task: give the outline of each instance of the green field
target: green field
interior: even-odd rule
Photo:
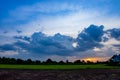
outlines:
[[[106,66],[101,64],[91,65],[14,65],[4,64],[0,64],[0,68],[3,69],[1,68],[8,69],[81,69],[94,68],[120,68],[120,67],[110,66]]]

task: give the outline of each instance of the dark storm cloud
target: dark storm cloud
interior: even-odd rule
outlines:
[[[30,37],[24,36],[14,36],[13,38],[20,40],[30,41]]]
[[[1,46],[0,45],[0,50],[1,52],[8,51],[16,51],[17,49],[14,45],[10,44],[6,44]]]
[[[25,36],[16,36],[13,38],[18,39],[17,42],[16,42],[12,45],[10,45],[10,47],[17,46],[17,49],[24,51],[26,51],[28,53],[39,54],[50,55],[54,54],[59,55],[66,55],[71,54],[69,53],[73,51],[73,49],[72,44],[74,40],[73,38],[68,36],[62,35],[59,33],[58,33],[53,36],[47,36],[43,33],[41,32],[37,32],[33,34],[30,38]],[[1,46],[1,48],[3,47],[5,46]],[[4,49],[5,51],[7,50],[5,49]]]
[[[43,46],[47,46],[45,47],[50,46],[52,47],[53,45],[54,47],[64,49],[65,47],[60,44],[60,42],[54,39],[55,37],[54,36],[52,37],[48,36],[48,37],[44,34],[40,32],[41,33],[35,33],[32,35],[32,39],[31,44],[35,44],[35,45],[39,44]],[[62,36],[63,35],[60,35],[60,39]]]
[[[44,34],[40,32],[39,33],[35,33],[31,36],[31,40],[30,44],[32,45],[30,50],[35,53],[50,54],[67,55],[65,54],[67,54],[71,51],[68,46],[65,45],[68,45],[64,42],[66,41],[71,43],[71,44],[68,44],[72,46],[72,40],[73,40],[71,37],[59,34],[60,33],[53,35],[55,36],[47,36]]]
[[[101,47],[102,46],[99,42],[103,41],[102,40],[102,37],[104,33],[103,29],[104,27],[105,26],[100,26],[90,25],[89,27],[85,29],[80,33],[78,35],[77,39],[76,39],[78,43],[77,50],[81,51],[85,51],[91,49],[93,49],[95,47]]]
[[[120,28],[112,28],[114,29],[110,29],[106,31],[106,32],[110,34],[110,37],[114,38],[118,40],[120,40]]]

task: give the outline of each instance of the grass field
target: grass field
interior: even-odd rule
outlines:
[[[14,65],[4,64],[0,64],[0,68],[3,69],[1,68],[8,69],[80,69],[93,68],[120,68],[120,67],[119,67],[115,66],[117,67],[113,66],[107,66],[102,64],[90,65]]]

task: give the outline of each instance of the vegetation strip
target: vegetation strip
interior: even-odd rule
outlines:
[[[105,68],[109,69],[116,68],[120,68],[120,67],[116,66],[107,66],[102,64],[98,64],[94,65],[96,64],[92,65],[17,65],[13,64],[15,65],[11,64],[13,65],[7,64],[0,64],[0,68],[3,69],[3,68],[6,69],[92,69],[96,68],[94,69],[99,68],[97,69],[102,68],[100,69]]]

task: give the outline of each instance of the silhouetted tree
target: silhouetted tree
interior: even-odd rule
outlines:
[[[86,63],[89,64],[94,64],[94,62],[88,60]]]
[[[41,61],[37,60],[36,59],[35,64],[41,64]]]
[[[24,64],[24,60],[20,59],[17,59],[16,63],[19,64]]]
[[[80,61],[84,64],[86,63],[84,60]]]
[[[52,64],[54,62],[50,59],[51,58],[47,59],[45,63],[48,64]]]
[[[81,60],[77,60],[73,62],[75,63],[73,64],[82,64]]]
[[[10,64],[15,64],[16,63],[16,59],[15,58],[11,58],[10,60]]]
[[[30,59],[27,59],[26,62],[26,64],[32,64],[34,62]]]
[[[61,64],[65,64],[65,62],[64,61],[60,61],[57,63]]]

